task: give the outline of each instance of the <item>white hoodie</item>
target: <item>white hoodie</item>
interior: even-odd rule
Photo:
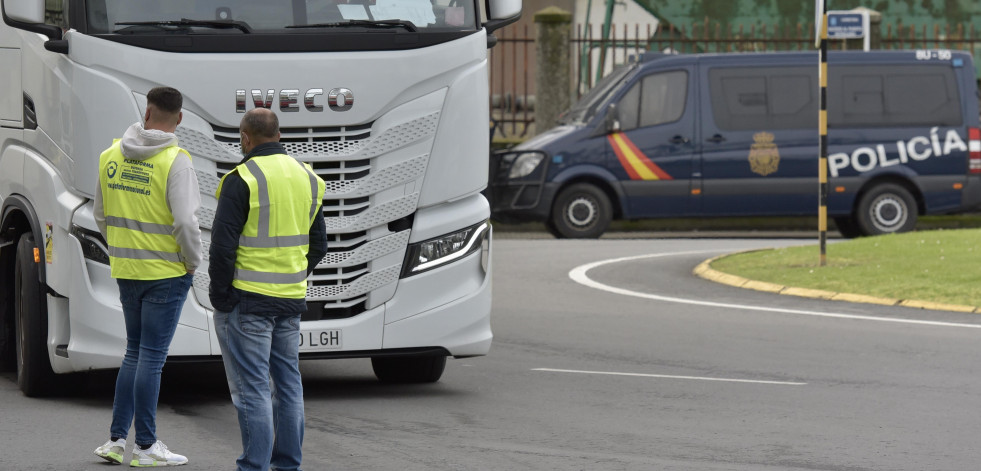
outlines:
[[[195,213],[200,205],[200,195],[196,176],[190,159],[183,152],[178,154],[170,169],[167,182],[166,201],[174,219],[174,236],[180,248],[180,256],[187,271],[194,270],[201,264],[202,255],[201,231]],[[120,141],[120,150],[125,158],[137,160],[144,160],[155,155],[167,147],[178,144],[175,134],[153,129],[144,129],[142,123],[135,123],[128,128]],[[107,238],[106,218],[104,213],[101,184],[96,186],[94,205],[94,217],[102,235]]]

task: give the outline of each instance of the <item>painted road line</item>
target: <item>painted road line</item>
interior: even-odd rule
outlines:
[[[774,381],[742,379],[705,377],[651,374],[617,372],[595,371],[573,370],[545,368],[535,368],[531,370],[534,371],[580,374],[605,375],[636,377],[668,379],[694,380],[722,382],[750,383],[761,384],[798,386],[805,385],[808,383],[800,382]]]
[[[582,265],[571,270],[568,275],[572,280],[586,286],[616,294],[660,301],[719,308],[770,312],[796,315],[892,323],[930,326],[981,329],[981,324],[973,324],[911,319],[856,315],[841,313],[802,310],[750,305],[714,302],[658,295],[633,291],[607,285],[594,281],[587,276],[587,272],[592,269],[604,265],[651,258],[657,258],[681,256],[706,253],[727,252],[723,250],[692,251],[680,252],[649,254],[605,260]]]

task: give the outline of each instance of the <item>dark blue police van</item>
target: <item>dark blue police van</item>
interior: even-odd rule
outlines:
[[[599,238],[613,219],[695,217],[816,215],[818,210],[819,106],[818,56],[816,52],[688,55],[643,54],[638,61],[611,72],[563,116],[559,125],[513,148],[491,155],[489,197],[495,219],[503,222],[544,221],[556,237]],[[971,54],[947,50],[832,52],[828,60],[828,215],[846,237],[909,231],[915,226],[918,215],[959,212],[981,206],[981,139],[978,88]]]

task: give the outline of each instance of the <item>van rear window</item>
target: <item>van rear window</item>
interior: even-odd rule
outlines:
[[[829,127],[836,128],[895,126],[960,126],[963,122],[955,72],[951,67],[920,64],[873,66],[838,65],[829,67],[828,88],[829,97],[828,111]],[[766,129],[770,130],[818,128],[818,88],[817,67],[754,67],[712,68],[709,72],[710,94],[715,122],[720,129],[733,131]]]
[[[892,66],[856,66],[829,68],[829,125],[849,127],[896,126],[958,126],[962,124],[960,97],[954,70],[948,66],[908,65]],[[838,92],[832,87],[840,87]]]

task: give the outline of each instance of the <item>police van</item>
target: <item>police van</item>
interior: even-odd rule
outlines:
[[[804,216],[817,214],[819,203],[819,86],[817,53],[793,53],[674,55],[648,53],[609,74],[562,116],[559,125],[518,146],[492,155],[490,196],[494,218],[502,222],[543,221],[556,237],[593,238],[601,236],[612,220],[673,217]],[[970,53],[945,50],[833,52],[828,57],[828,214],[845,237],[911,231],[919,215],[961,212],[981,205],[981,133],[979,129],[978,86]]]

